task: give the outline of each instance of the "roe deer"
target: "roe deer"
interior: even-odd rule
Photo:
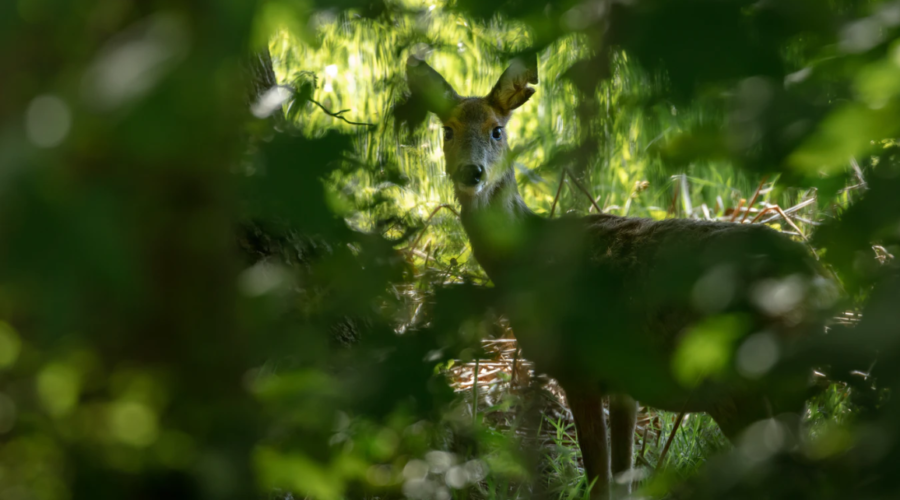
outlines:
[[[524,355],[534,362],[537,370],[556,378],[567,394],[588,479],[594,482],[591,498],[607,498],[610,493],[610,473],[622,480],[617,493],[629,493],[636,420],[637,401],[667,411],[708,412],[730,440],[753,422],[785,412],[801,412],[810,373],[803,363],[784,363],[797,352],[797,338],[821,327],[817,319],[823,302],[808,292],[819,273],[805,248],[766,226],[680,219],[658,221],[601,214],[546,219],[533,214],[519,195],[514,170],[507,158],[507,124],[512,111],[528,101],[538,80],[536,66],[514,61],[486,97],[462,97],[426,62],[412,56],[407,62],[409,87],[443,121],[445,165],[461,207],[460,217],[476,259],[495,284]],[[602,409],[602,399],[609,396],[609,428]]]

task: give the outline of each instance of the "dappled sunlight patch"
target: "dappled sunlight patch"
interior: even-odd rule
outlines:
[[[318,370],[303,370],[278,374],[268,373],[257,371],[248,375],[249,388],[255,396],[266,402],[275,402],[282,401],[286,398],[295,397],[302,395],[316,395],[323,397],[335,395],[337,388],[334,379]]]
[[[726,308],[735,296],[737,275],[736,271],[732,266],[724,265],[719,265],[708,271],[696,282],[692,290],[692,303],[697,309],[710,314],[718,313]]]
[[[69,134],[72,124],[72,113],[67,103],[57,96],[51,95],[44,95],[36,98],[30,103],[26,112],[25,124],[28,137],[33,144],[40,148],[52,148],[61,144]]]
[[[771,418],[754,423],[744,431],[739,441],[739,451],[752,462],[761,462],[767,460],[783,450],[797,445],[793,442],[796,438],[785,423],[775,418]]]
[[[119,402],[111,405],[108,411],[108,420],[112,436],[119,441],[130,446],[143,447],[151,445],[158,438],[158,428],[157,415],[145,405],[135,402]]]
[[[871,149],[873,138],[880,138],[885,134],[894,134],[900,127],[894,118],[900,113],[900,104],[895,96],[893,100],[888,102],[876,109],[854,102],[844,104],[831,112],[818,128],[788,159],[789,164],[799,172],[810,175],[820,172],[827,174],[834,174],[846,168],[846,158],[856,157],[864,154]]]
[[[749,379],[754,379],[759,378],[767,373],[777,362],[780,354],[780,350],[778,342],[774,335],[769,332],[759,332],[750,336],[742,343],[737,352],[736,361],[736,368],[741,375]]]
[[[546,356],[565,366],[558,379],[580,386],[664,396],[695,410],[723,381],[767,395],[729,407],[752,424],[733,450],[710,415],[639,408],[633,437],[636,469],[616,476],[617,487],[636,482],[638,496],[789,497],[819,491],[843,498],[890,496],[897,445],[895,384],[898,229],[897,133],[900,8],[896,2],[578,1],[561,6],[544,2],[458,0],[191,2],[129,8],[130,0],[99,2],[86,10],[24,0],[0,5],[13,57],[0,80],[0,109],[11,111],[0,133],[0,499],[68,500],[72,497],[148,498],[417,499],[587,498],[589,485],[571,410],[559,384],[526,358]],[[530,210],[569,221],[600,212],[726,228],[725,233],[764,230],[780,241],[803,240],[845,289],[816,295],[818,285],[778,272],[748,286],[743,267],[714,266],[740,247],[711,255],[685,251],[672,265],[672,274],[642,288],[642,273],[627,276],[634,288],[577,266],[537,267],[535,283],[570,272],[581,277],[542,294],[529,287],[528,263],[511,272],[525,284],[499,300],[462,228],[436,117],[395,114],[409,88],[402,64],[410,54],[429,61],[464,95],[484,95],[513,57],[534,57],[542,74],[534,96],[505,127],[514,152],[503,159]],[[534,236],[489,215],[482,229],[503,250],[534,249],[535,261],[577,262],[576,232]],[[540,339],[522,352],[508,327],[474,315],[510,304],[520,306]],[[779,410],[779,390],[822,390],[829,376],[839,381],[812,398],[800,439],[792,416],[755,421]],[[856,310],[822,332],[813,315],[848,303]],[[645,336],[622,317],[647,316],[665,337]],[[654,259],[638,250],[626,267]],[[782,339],[781,325],[800,334]]]
[[[277,292],[284,292],[291,284],[291,277],[286,268],[277,264],[266,262],[260,262],[242,272],[238,277],[238,286],[239,290],[248,296],[255,297]]]
[[[0,321],[0,370],[12,367],[18,359],[22,346],[21,340],[15,329],[8,323],[4,321]]]
[[[83,94],[87,102],[100,111],[110,111],[132,102],[146,95],[187,56],[191,34],[188,22],[177,13],[173,12],[159,12],[134,24],[108,42],[87,70],[82,83]]]
[[[37,390],[41,401],[45,408],[51,415],[59,417],[70,413],[75,407],[79,399],[81,388],[81,375],[77,369],[64,363],[52,363],[42,369],[37,378]]]
[[[766,279],[754,284],[750,291],[753,301],[766,313],[771,316],[781,316],[789,313],[797,309],[805,299],[808,287],[808,283],[804,277],[799,275],[792,275],[781,279]]]
[[[709,318],[693,326],[683,335],[672,359],[672,369],[678,381],[687,388],[696,386],[708,378],[718,378],[729,368],[734,344],[740,337],[746,333],[747,325],[746,319],[738,315],[717,315]]]
[[[366,476],[367,481],[374,486],[379,487],[383,487],[388,486],[394,483],[397,476],[397,473],[392,465],[386,464],[380,464],[376,465],[372,465],[367,469]]]
[[[847,451],[854,445],[854,438],[853,434],[847,427],[834,424],[834,423],[827,422],[819,425],[816,431],[804,445],[804,453],[810,458],[816,460],[820,460],[834,457]]]
[[[265,488],[272,489],[286,489],[323,500],[338,500],[343,492],[343,479],[339,473],[300,453],[284,453],[269,447],[259,447],[254,454],[254,462],[260,481]]]
[[[486,477],[488,470],[487,464],[481,460],[475,459],[460,463],[458,457],[452,453],[436,450],[432,450],[425,454],[424,460],[414,459],[407,462],[403,469],[402,474],[404,481],[402,490],[407,497],[413,499],[450,499],[450,490],[459,490],[478,483]]]

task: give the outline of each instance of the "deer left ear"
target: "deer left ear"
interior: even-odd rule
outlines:
[[[436,114],[444,121],[448,118],[454,106],[458,104],[460,97],[448,82],[436,71],[423,61],[414,56],[410,56],[407,61],[407,73],[409,86],[413,96],[423,99],[427,109]]]
[[[504,114],[508,113],[524,104],[535,93],[535,89],[527,84],[538,84],[538,74],[536,57],[529,63],[524,62],[520,59],[514,59],[495,85],[488,96],[489,102]]]

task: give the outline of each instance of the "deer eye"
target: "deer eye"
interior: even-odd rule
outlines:
[[[499,127],[495,127],[492,131],[492,137],[493,139],[498,140],[502,138],[502,127],[497,126]]]
[[[443,137],[445,141],[450,141],[453,137],[453,129],[450,127],[446,127],[446,125],[443,129],[444,133]]]

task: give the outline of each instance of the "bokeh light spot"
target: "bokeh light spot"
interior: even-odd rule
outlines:
[[[758,378],[766,373],[774,366],[778,359],[779,353],[779,346],[774,336],[770,333],[766,332],[762,332],[753,335],[746,340],[738,350],[736,362],[738,371],[745,377],[753,379]]]
[[[153,443],[158,437],[157,415],[148,406],[135,402],[129,401],[113,404],[109,411],[109,420],[111,432],[116,439],[125,444],[137,447],[144,447]]]
[[[686,334],[676,350],[672,363],[674,373],[680,383],[687,387],[695,386],[708,377],[715,376],[727,368],[731,358],[731,351],[734,341],[739,338],[745,326],[745,322],[739,317],[732,315],[721,315],[707,319],[690,330]]]
[[[37,378],[37,388],[40,399],[44,407],[51,415],[59,417],[68,414],[75,406],[78,400],[81,382],[79,373],[71,367],[63,364],[54,363],[46,366],[39,374]]]
[[[6,322],[0,321],[0,369],[11,367],[16,361],[19,355],[21,348],[21,341],[15,330]]]
[[[41,148],[52,148],[61,144],[70,131],[72,120],[71,112],[67,104],[57,96],[49,95],[43,95],[33,99],[26,110],[25,121],[26,134],[29,140],[35,145]]]

